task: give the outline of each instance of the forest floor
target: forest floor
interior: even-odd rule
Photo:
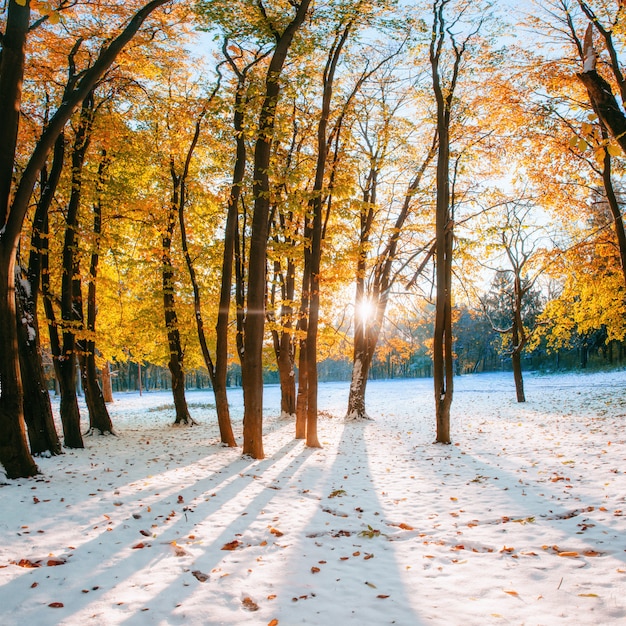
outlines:
[[[220,447],[211,391],[187,393],[198,427],[174,427],[169,393],[119,394],[110,408],[118,437],[87,437],[85,450],[69,450],[61,457],[38,459],[42,475],[34,479],[7,481],[0,472],[0,622],[4,625],[145,625],[357,625],[626,624],[626,371],[583,375],[526,375],[527,403],[516,404],[511,373],[457,377],[452,412],[453,446],[434,445],[434,406],[431,380],[370,381],[366,400],[372,421],[344,422],[348,383],[329,383],[320,385],[320,449],[308,449],[293,437],[294,423],[279,417],[279,389],[266,387],[265,460],[243,459],[241,450]],[[241,436],[242,402],[240,389],[230,395],[236,435]]]

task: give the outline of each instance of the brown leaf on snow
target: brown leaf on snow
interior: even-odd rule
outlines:
[[[311,568],[311,572],[315,574],[321,571],[319,567],[313,566]]]
[[[55,566],[57,566],[65,564],[67,562],[63,559],[56,559],[52,558],[47,560],[46,565],[50,567]]]
[[[389,596],[390,595],[383,594],[379,594],[378,593],[377,598],[384,599],[388,598]]]
[[[60,602],[53,602],[48,605],[51,608],[63,608],[64,606],[64,604]]]
[[[144,544],[143,542],[139,542],[141,543],[138,543],[133,546],[132,545],[132,549],[141,549],[145,548],[147,544]]]
[[[277,619],[272,619],[268,624],[268,626],[278,626],[279,622]]]
[[[191,572],[194,577],[201,582],[205,582],[209,579],[208,575],[198,570],[195,570]]]
[[[19,562],[15,563],[17,566],[27,568],[37,568],[41,566],[41,562],[34,562],[28,559],[21,559]]]
[[[277,537],[280,537],[284,535],[284,533],[273,527],[270,527],[270,533]]]
[[[244,597],[242,601],[243,608],[249,611],[255,611],[259,610],[259,607],[257,603],[253,601],[250,597]]]
[[[241,544],[242,543],[238,540],[234,540],[232,541],[227,543],[222,546],[221,550],[232,551],[237,549]]]

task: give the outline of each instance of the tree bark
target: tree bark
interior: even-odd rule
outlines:
[[[171,247],[177,211],[179,188],[179,179],[172,167],[171,172],[173,186],[172,195],[168,212],[166,230],[162,238],[162,278],[164,315],[170,356],[168,362],[168,367],[171,374],[173,396],[175,408],[175,424],[188,424],[192,425],[196,423],[189,413],[185,395],[185,376],[183,366],[184,356],[181,343],[176,310],[174,271],[171,258]]]
[[[521,339],[517,320],[514,320],[512,332],[512,337],[513,349],[511,355],[513,372],[516,391],[516,398],[518,403],[523,403],[526,401],[525,397],[521,358],[525,342],[522,342]]]
[[[103,393],[98,382],[96,363],[96,347],[94,339],[82,339],[78,343],[82,383],[89,414],[89,434],[96,432],[114,434],[113,425],[108,411]],[[97,284],[97,270],[99,262],[99,256],[100,240],[102,232],[102,200],[106,171],[109,161],[105,151],[103,150],[99,167],[95,201],[92,208],[93,212],[93,233],[95,237],[95,244],[91,254],[87,300],[87,310],[86,329],[91,337],[95,337],[97,308],[96,296]]]
[[[591,102],[600,119],[626,154],[626,117],[622,111],[612,91],[611,85],[595,70],[589,70],[576,75],[586,88]]]
[[[103,396],[106,403],[112,403],[114,400],[113,396],[112,381],[110,368],[110,364],[107,360],[103,365],[101,369],[102,389]]]
[[[185,218],[185,209],[187,201],[186,185],[192,156],[199,139],[201,128],[201,123],[206,111],[206,107],[198,117],[192,141],[188,149],[183,170],[180,176],[176,175],[173,157],[171,161],[172,179],[175,185],[178,180],[179,194],[177,199],[178,207],[178,213],[182,248],[191,282],[194,298],[194,308],[197,332],[203,358],[209,374],[214,391],[218,423],[222,443],[230,447],[237,447],[231,424],[226,393],[225,370],[218,383],[215,368],[211,357],[204,330],[204,322],[202,314],[200,290],[194,265],[188,247]],[[230,280],[228,280],[230,292]]]
[[[53,161],[49,176],[46,168],[42,169],[40,184],[42,191],[38,200],[33,222],[28,268],[24,276],[16,276],[16,290],[18,317],[18,334],[21,376],[24,388],[24,414],[27,426],[31,453],[37,456],[57,455],[62,453],[62,448],[56,429],[42,361],[39,324],[37,309],[43,263],[43,254],[47,255],[47,214],[55,193],[63,167],[64,157],[64,142],[62,137],[55,146]]]
[[[266,265],[270,196],[269,171],[276,108],[280,94],[280,76],[295,33],[303,23],[311,0],[301,0],[297,7],[295,16],[282,33],[275,32],[276,44],[267,72],[265,86],[265,95],[261,110],[259,124],[259,134],[255,147],[253,192],[254,200],[250,245],[247,302],[244,330],[244,349],[242,361],[242,379],[244,399],[244,411],[243,430],[244,440],[243,453],[257,459],[264,458],[262,436],[263,412],[263,366],[262,353],[265,317]]]

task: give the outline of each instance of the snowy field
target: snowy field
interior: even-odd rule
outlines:
[[[220,447],[211,391],[187,393],[197,427],[174,428],[170,393],[119,394],[110,409],[118,437],[87,437],[85,449],[38,461],[42,475],[36,479],[7,481],[0,472],[0,622],[3,626],[24,625],[272,625],[434,625],[539,624],[596,625],[626,623],[626,373],[526,377],[527,404],[516,404],[511,373],[458,377],[452,409],[452,446],[435,445],[431,380],[369,382],[367,404],[371,422],[344,423],[348,384],[332,383],[320,385],[320,450],[311,450],[293,439],[294,423],[279,418],[279,389],[266,388],[265,460],[242,459],[241,450]],[[237,389],[230,394],[236,434],[241,441],[242,395]]]

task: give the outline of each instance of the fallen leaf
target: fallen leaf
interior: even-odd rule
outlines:
[[[321,571],[319,567],[313,566],[311,568],[311,572],[313,573],[317,573]]]
[[[558,556],[563,557],[578,557],[579,555],[579,553],[574,551],[565,551],[561,552],[558,552]]]
[[[198,580],[201,582],[205,582],[209,579],[208,575],[198,570],[194,570],[193,572],[192,570],[192,575]]]
[[[66,561],[62,559],[49,559],[46,563],[46,565],[50,567],[62,565],[66,563]]]
[[[578,594],[578,597],[599,597],[597,594],[593,593],[587,593],[583,594]]]
[[[133,546],[132,545],[132,549],[141,549],[147,546],[143,543],[141,542],[137,544]]]
[[[388,595],[383,594],[379,594],[378,593],[377,598],[384,599],[388,598],[390,596]]]
[[[342,489],[339,489],[332,491],[328,498],[332,498],[340,496],[346,494],[346,491]]]
[[[583,555],[589,557],[595,557],[600,556],[600,553],[594,550],[588,550],[583,553]]]
[[[375,584],[371,583],[366,581],[365,584],[372,588],[377,588]]]
[[[280,537],[284,535],[284,533],[275,528],[271,527],[270,528],[270,533],[277,537]]]
[[[250,597],[244,597],[242,601],[243,608],[249,611],[255,611],[259,610],[259,607],[257,603],[253,601]]]
[[[221,549],[222,550],[230,551],[235,550],[242,544],[239,540],[234,540],[230,542],[223,545]]]
[[[268,626],[277,626],[279,623],[280,622],[276,619],[272,619],[268,624]]]
[[[64,604],[60,602],[53,602],[48,605],[51,608],[63,608],[64,606]]]
[[[508,594],[513,596],[517,596],[519,595],[517,591],[513,590],[504,590],[504,592]]]

